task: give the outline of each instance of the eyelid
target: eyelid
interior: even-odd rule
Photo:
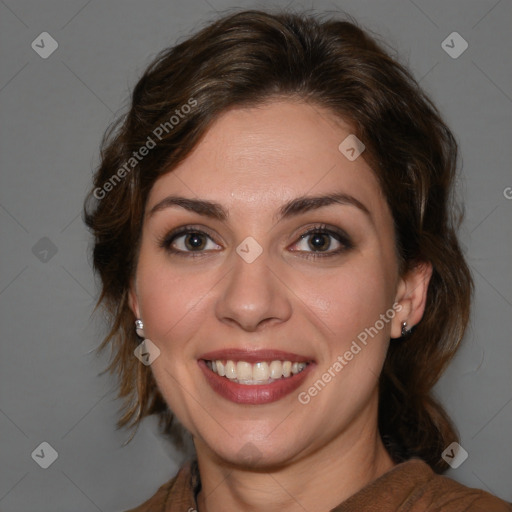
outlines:
[[[339,249],[328,251],[304,251],[292,250],[292,252],[299,252],[311,254],[318,256],[324,256],[335,255],[354,247],[351,237],[342,229],[334,226],[330,226],[322,223],[311,226],[304,231],[301,230],[301,233],[298,240],[291,245],[296,245],[303,239],[307,237],[318,233],[325,234],[334,238],[343,246]]]
[[[338,254],[346,250],[353,248],[353,244],[348,234],[340,228],[334,226],[330,226],[322,223],[313,225],[306,228],[302,227],[298,233],[294,235],[295,240],[291,245],[296,245],[303,239],[307,237],[318,233],[325,234],[334,238],[343,246],[339,249],[328,251],[306,251],[292,250],[292,252],[305,253],[313,256],[310,257],[325,257]],[[174,254],[198,256],[212,252],[219,252],[219,250],[185,251],[171,248],[171,244],[178,238],[189,233],[198,233],[206,236],[217,245],[221,245],[216,240],[216,236],[213,236],[209,228],[201,225],[183,225],[173,229],[158,239],[158,246]]]
[[[220,245],[207,227],[198,225],[183,225],[173,229],[157,239],[158,246],[170,252],[177,254],[197,254],[210,252],[212,251],[184,251],[172,249],[171,244],[178,238],[189,233],[196,233],[205,235],[217,245]]]

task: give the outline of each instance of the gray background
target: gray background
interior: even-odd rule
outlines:
[[[512,325],[511,219],[512,155],[511,31],[512,4],[510,0],[449,1],[408,1],[266,2],[217,0],[141,1],[28,1],[0,0],[1,67],[0,90],[1,122],[1,178],[0,201],[1,254],[0,278],[1,338],[0,377],[0,508],[3,512],[60,511],[119,511],[139,504],[175,473],[182,457],[158,436],[155,421],[148,419],[128,446],[121,447],[129,433],[114,429],[118,406],[113,378],[98,375],[106,365],[107,354],[98,358],[93,351],[102,337],[101,317],[90,317],[98,287],[92,274],[88,249],[91,243],[79,214],[98,159],[98,147],[105,128],[126,104],[128,92],[157,51],[187,36],[227,8],[289,5],[322,11],[344,9],[392,44],[439,106],[460,142],[464,172],[461,189],[468,209],[461,236],[477,284],[471,328],[458,355],[436,389],[458,426],[469,458],[449,475],[462,483],[487,490],[512,501],[512,386],[510,329]],[[459,32],[470,46],[457,60],[450,57],[440,45],[453,30]],[[48,59],[42,59],[30,46],[42,31],[48,31],[60,46]],[[41,469],[30,454],[44,440],[58,452],[58,459],[47,469]]]

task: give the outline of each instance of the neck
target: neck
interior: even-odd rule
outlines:
[[[375,422],[375,428],[370,429],[357,425],[349,431],[345,432],[315,452],[292,462],[276,467],[251,470],[215,458],[201,442],[195,441],[202,486],[198,499],[199,512],[233,512],[241,510],[252,512],[258,512],[278,509],[284,512],[303,512],[308,509],[323,512],[330,511],[372,481],[391,469],[395,464],[386,450],[378,433]]]

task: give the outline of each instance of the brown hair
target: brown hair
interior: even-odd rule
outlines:
[[[127,300],[130,281],[135,271],[145,202],[155,179],[169,172],[191,152],[216,117],[230,107],[255,105],[275,97],[296,98],[325,108],[352,124],[356,135],[366,145],[364,156],[378,177],[393,216],[401,273],[426,260],[434,266],[423,318],[410,335],[391,343],[380,380],[379,432],[397,461],[417,455],[439,473],[447,468],[440,456],[444,448],[458,437],[446,412],[432,395],[432,388],[457,350],[468,321],[472,288],[472,279],[457,240],[452,191],[456,174],[457,144],[436,108],[407,70],[374,38],[351,21],[333,19],[323,20],[311,15],[247,11],[229,15],[213,23],[187,40],[160,53],[134,87],[130,111],[104,134],[100,164],[84,208],[85,222],[94,235],[93,265],[101,278],[102,288],[98,303],[103,305],[110,317],[111,330],[99,348],[111,347],[113,356],[108,369],[120,375],[120,397],[124,398],[124,414],[117,425],[138,425],[143,417],[158,413],[164,431],[171,434],[173,417],[158,389],[149,367],[139,363],[132,353],[140,340],[134,332],[134,317]],[[150,139],[154,144],[142,159],[133,157]]]

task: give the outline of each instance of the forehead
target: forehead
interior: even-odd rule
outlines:
[[[352,162],[339,149],[340,144],[353,133],[350,125],[319,106],[299,102],[285,101],[272,101],[257,107],[232,109],[222,114],[211,126],[201,141],[186,159],[171,172],[164,175],[156,181],[148,199],[148,209],[171,193],[221,202],[228,209],[240,208],[273,211],[284,202],[299,196],[341,192],[351,194],[370,208],[385,208],[385,203],[376,177],[361,155]]]

